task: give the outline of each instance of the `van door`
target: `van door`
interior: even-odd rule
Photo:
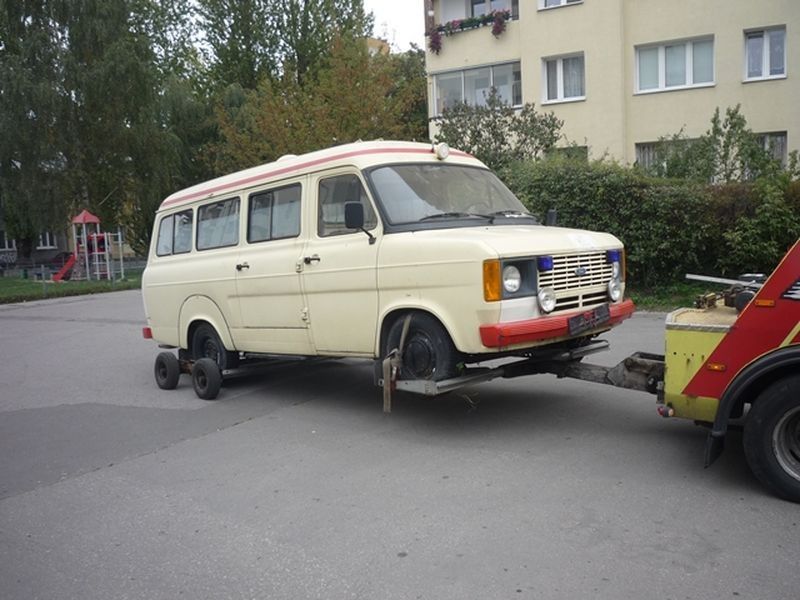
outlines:
[[[248,196],[245,223],[245,243],[241,247],[236,266],[236,283],[242,325],[233,333],[238,349],[256,352],[309,355],[313,353],[301,284],[301,274],[298,266],[305,244],[301,229],[302,196],[303,190],[300,182],[294,182],[255,192]]]
[[[380,241],[379,224],[374,207],[360,177],[355,169],[339,169],[312,176],[309,188],[316,193],[316,228],[309,236],[303,259],[303,285],[309,312],[310,326],[314,345],[318,353],[346,354],[372,356],[375,346],[378,312],[377,276],[376,267]],[[364,205],[365,228],[379,238],[373,245],[365,232],[345,229],[344,207],[346,202],[360,202]]]

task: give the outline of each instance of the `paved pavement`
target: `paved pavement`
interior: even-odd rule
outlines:
[[[138,292],[0,306],[0,599],[98,598],[433,599],[721,598],[796,599],[800,588],[800,507],[769,496],[746,470],[738,438],[732,437],[724,456],[709,470],[701,468],[705,432],[688,422],[657,418],[652,396],[545,376],[493,382],[438,399],[398,397],[392,415],[382,415],[380,394],[371,386],[371,365],[347,360],[276,367],[225,386],[218,402],[198,401],[186,380],[173,392],[157,390],[151,373],[156,346],[141,338],[142,308]],[[641,313],[610,334],[613,350],[591,360],[611,364],[635,350],[660,351],[663,345],[663,315]]]

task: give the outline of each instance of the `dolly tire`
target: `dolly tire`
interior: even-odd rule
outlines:
[[[192,381],[194,390],[198,398],[206,400],[213,400],[217,398],[222,384],[222,375],[218,365],[212,358],[202,358],[195,362],[192,368]]]
[[[176,388],[178,384],[180,375],[180,364],[178,358],[170,352],[160,352],[155,359],[154,371],[155,379],[159,389],[172,390]]]

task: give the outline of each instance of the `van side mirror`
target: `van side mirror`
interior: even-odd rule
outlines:
[[[345,202],[345,227],[348,229],[357,229],[364,232],[368,236],[370,245],[375,244],[376,238],[364,228],[365,219],[364,214],[364,206],[359,202]]]
[[[359,202],[345,202],[345,225],[347,229],[362,229],[364,226],[364,214],[363,205]]]

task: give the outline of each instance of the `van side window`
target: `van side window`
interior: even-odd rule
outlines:
[[[161,219],[156,250],[156,255],[161,256],[169,255],[172,253],[173,241],[174,215],[169,215]]]
[[[319,184],[318,211],[318,233],[320,237],[345,234],[354,232],[345,228],[345,212],[344,207],[346,202],[360,202],[364,207],[364,228],[369,230],[377,226],[377,219],[360,179],[355,175],[347,174],[321,180]]]
[[[239,232],[239,197],[216,202],[202,206],[198,210],[197,239],[197,249],[202,250],[237,245]]]
[[[163,256],[173,254],[185,253],[191,251],[192,221],[192,210],[187,210],[163,218],[160,223],[156,252],[157,256]]]
[[[297,237],[300,233],[301,208],[301,187],[299,183],[287,187],[260,192],[250,196],[249,207],[247,239],[249,243]]]

